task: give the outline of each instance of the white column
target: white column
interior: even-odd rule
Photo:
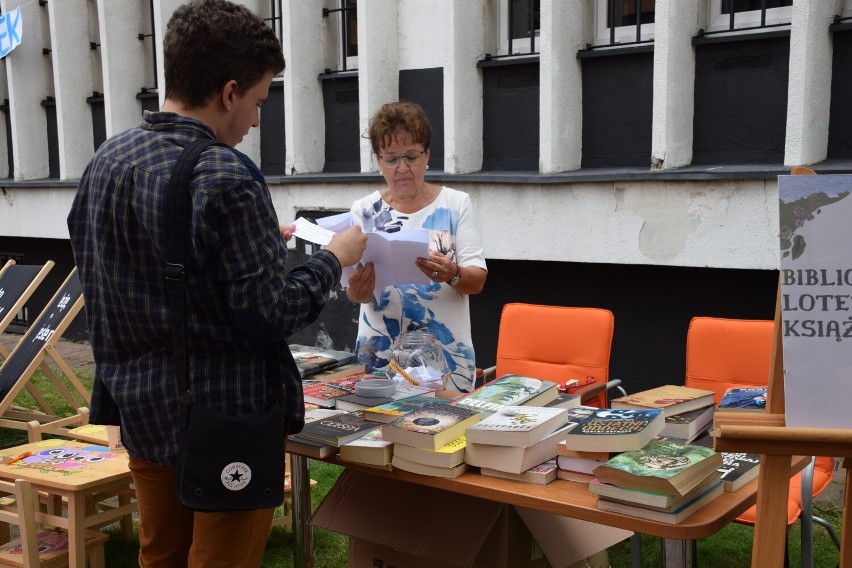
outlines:
[[[22,32],[21,43],[5,57],[9,93],[15,180],[27,180],[48,178],[49,166],[46,114],[40,103],[53,92],[48,82],[50,78],[49,55],[43,54],[42,49],[51,47],[45,44],[48,14],[47,6],[41,7],[37,1],[21,4]],[[8,0],[2,0],[3,13],[18,7],[18,3]]]
[[[64,0],[59,2],[48,2],[54,85],[56,102],[58,147],[60,172],[60,180],[79,178],[94,151],[91,108],[85,99],[92,94],[93,78],[88,19],[88,0]]]
[[[143,88],[154,88],[156,72],[153,68],[152,42],[157,42],[157,38],[138,39],[139,33],[151,33],[151,18],[143,4],[148,0],[135,0],[131,2],[116,2],[112,0],[97,0],[102,62],[106,134],[110,137],[138,124],[141,118],[142,106],[136,96]],[[158,50],[158,59],[163,56]]]
[[[399,94],[398,32],[397,0],[371,0],[367,2],[359,2],[357,6],[359,114],[359,134],[364,135],[367,131],[370,117],[384,104],[398,100]],[[369,140],[361,136],[360,141],[361,172],[376,171],[377,166],[372,157],[372,149]]]
[[[653,102],[651,168],[660,170],[677,168],[690,164],[692,159],[694,100],[695,56],[691,41],[698,31],[699,4],[698,0],[657,0],[655,11],[655,31],[653,73]]]
[[[159,105],[161,108],[165,101],[166,85],[164,71],[163,42],[164,36],[168,22],[176,8],[185,2],[182,0],[154,0],[153,4],[154,14],[154,30],[156,47],[158,56],[156,61],[157,65],[157,70],[156,68],[159,99]]]
[[[807,2],[793,2],[790,44],[787,120],[784,163],[788,166],[813,164],[827,158],[828,135],[830,111],[832,64],[832,35],[828,28],[834,15],[841,12],[837,0],[811,0]]]
[[[580,169],[582,153],[582,68],[576,52],[584,46],[584,3],[559,0],[541,0],[540,100],[540,151],[539,168],[542,173],[550,173]]]
[[[290,175],[297,173],[322,172],[325,158],[325,121],[322,86],[317,76],[324,70],[324,52],[318,48],[318,38],[324,37],[328,20],[322,17],[322,6],[315,2],[283,2],[283,48],[286,64],[284,75],[284,123],[286,154],[286,173]]]
[[[482,73],[476,65],[485,52],[485,21],[482,3],[473,1],[451,1],[446,9],[446,62],[444,66],[444,115],[445,149],[444,169],[448,173],[467,173],[481,170],[483,153],[483,126]]]

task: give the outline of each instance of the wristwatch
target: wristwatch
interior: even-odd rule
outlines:
[[[451,287],[455,287],[457,285],[461,278],[460,268],[458,264],[456,262],[456,273],[448,282],[448,283]]]

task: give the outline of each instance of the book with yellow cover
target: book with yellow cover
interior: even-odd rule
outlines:
[[[463,462],[464,460],[466,444],[466,436],[460,436],[460,437],[437,449],[433,450],[413,447],[400,444],[395,446],[395,455],[413,462],[439,467],[453,467]]]

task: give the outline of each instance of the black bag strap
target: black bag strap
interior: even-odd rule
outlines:
[[[191,194],[189,186],[193,170],[203,150],[218,142],[208,138],[202,138],[191,143],[183,150],[176,163],[169,182],[166,201],[166,263],[164,272],[168,303],[172,322],[172,341],[174,356],[174,362],[179,395],[183,402],[188,403],[191,399],[189,388],[189,374],[187,354],[187,327],[186,306],[187,286],[185,266],[187,256],[189,225],[191,217]]]

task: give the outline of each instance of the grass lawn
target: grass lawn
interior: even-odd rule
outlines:
[[[753,528],[732,523],[715,535],[698,541],[698,564],[703,568],[741,568],[750,566]],[[344,536],[315,528],[313,535],[314,568],[345,568],[347,559],[347,542]],[[293,535],[282,527],[272,527],[262,563],[263,568],[287,568],[293,566]],[[116,533],[106,544],[106,564],[111,568],[137,567],[138,542],[134,540],[129,542],[122,541]],[[316,507],[332,486],[342,470],[339,466],[310,460],[310,477],[318,482],[312,493],[312,506]],[[815,567],[820,568],[832,568],[838,565],[839,554],[824,528],[815,524]],[[36,387],[59,413],[71,413],[71,409],[58,394],[52,384],[39,371],[33,380]],[[659,567],[660,543],[658,538],[642,536],[642,567]],[[610,549],[610,562],[613,567],[630,567],[630,546],[627,540]],[[800,531],[798,522],[788,532],[791,568],[800,568]],[[21,430],[0,428],[0,448],[26,443],[26,433]],[[839,530],[843,512],[836,506],[821,506],[814,512],[829,521]],[[15,401],[18,405],[34,408],[36,403],[25,390]],[[80,380],[90,389],[93,377],[80,375]]]

